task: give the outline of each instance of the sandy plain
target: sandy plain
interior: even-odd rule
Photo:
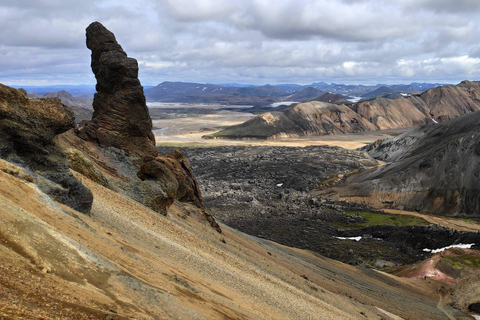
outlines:
[[[155,137],[158,145],[199,146],[251,145],[284,146],[298,146],[303,147],[311,145],[320,145],[339,146],[348,149],[356,149],[379,139],[383,139],[400,134],[411,128],[405,128],[373,131],[358,133],[337,135],[315,136],[288,138],[265,140],[238,140],[216,139],[202,139],[202,136],[214,133],[226,127],[242,123],[256,116],[248,112],[242,112],[242,107],[228,107],[231,108],[238,108],[238,111],[225,110],[226,106],[206,105],[156,105],[148,107],[152,109],[166,110],[163,116],[154,116],[159,112],[154,112],[152,116]],[[176,108],[183,110],[178,113],[172,110]]]

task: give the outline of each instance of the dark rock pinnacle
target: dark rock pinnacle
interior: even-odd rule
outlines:
[[[138,65],[136,60],[128,57],[116,40],[114,34],[98,22],[94,22],[86,29],[87,47],[92,51],[91,58],[91,66],[97,80],[96,91],[93,104],[94,113],[91,121],[85,121],[79,124],[76,129],[77,135],[83,139],[96,141],[103,147],[114,147],[124,150],[130,157],[138,157],[140,162],[153,159],[157,155],[152,128],[152,123],[141,84],[138,78]]]

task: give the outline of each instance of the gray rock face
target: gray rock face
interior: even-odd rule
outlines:
[[[74,123],[73,112],[62,104],[58,98],[38,99],[28,99],[25,91],[10,88],[0,84],[0,157],[28,169],[35,178],[35,182],[41,190],[50,195],[53,199],[69,206],[81,212],[87,213],[91,208],[93,197],[90,191],[85,187],[70,173],[67,159],[63,149],[54,140],[55,136],[73,127]]]
[[[402,208],[447,215],[458,215],[480,217],[480,112],[474,112],[440,124],[434,124],[421,127],[395,138],[382,142],[369,153],[375,157],[389,161],[395,161],[385,166],[366,171],[350,178],[345,182],[351,186],[348,191],[344,190],[342,195],[357,196],[365,196],[384,200],[375,204],[383,207]]]
[[[144,160],[152,160],[157,154],[154,145],[154,138],[152,132],[152,125],[142,87],[138,78],[138,65],[136,60],[128,57],[116,40],[114,35],[98,22],[94,22],[86,29],[87,46],[92,52],[91,68],[97,80],[96,92],[93,103],[94,113],[91,121],[82,122],[76,129],[76,133],[83,139],[96,141],[102,146],[108,147],[112,146],[123,150],[133,157],[138,157]]]

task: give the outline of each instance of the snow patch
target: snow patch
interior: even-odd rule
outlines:
[[[334,237],[341,240],[352,240],[359,241],[363,238],[360,236],[356,236],[358,237]]]
[[[454,248],[460,248],[469,249],[476,244],[473,243],[471,244],[463,244],[451,245],[443,248],[435,249],[426,249],[428,248],[423,249],[423,251],[428,252],[434,253],[438,253],[443,251],[447,249]]]
[[[283,183],[280,183],[275,186],[277,187],[282,187],[283,185]]]

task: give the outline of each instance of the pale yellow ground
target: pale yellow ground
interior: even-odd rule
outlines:
[[[191,117],[171,119],[154,119],[153,121],[155,138],[158,145],[196,146],[254,145],[281,146],[298,146],[303,147],[311,145],[321,145],[338,146],[349,149],[355,149],[380,139],[384,139],[405,132],[409,128],[403,128],[387,130],[382,130],[360,133],[336,135],[299,137],[264,140],[238,140],[216,139],[202,139],[202,136],[216,132],[225,127],[242,123],[255,116],[249,113],[229,112],[225,112],[220,114],[214,114],[195,117]]]

